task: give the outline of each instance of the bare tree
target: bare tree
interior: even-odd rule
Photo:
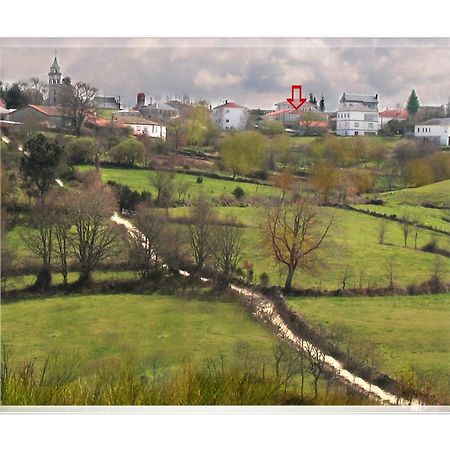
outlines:
[[[366,271],[364,267],[360,266],[359,269],[359,289],[362,289],[363,282],[364,276],[365,278],[365,273]]]
[[[414,240],[414,248],[417,249],[417,246],[419,234],[420,233],[419,220],[416,216],[413,221]]]
[[[285,265],[288,270],[285,286],[285,290],[290,290],[294,274],[298,267],[305,271],[310,271],[315,268],[318,260],[317,251],[323,244],[334,221],[334,215],[327,219],[324,224],[320,224],[319,208],[309,199],[305,197],[296,200],[291,203],[281,203],[269,209],[263,229],[263,236],[270,252],[280,264]]]
[[[301,395],[303,399],[304,383],[304,372],[303,368],[304,362],[304,356],[299,356],[298,352],[281,341],[274,349],[275,369],[275,374],[277,382],[282,387],[285,398],[289,388],[292,384],[296,375],[301,374]]]
[[[92,273],[101,261],[114,254],[119,235],[118,229],[111,223],[110,218],[115,206],[115,200],[111,192],[100,186],[93,185],[72,193],[69,206],[69,216],[75,228],[75,232],[70,241],[73,252],[80,264],[80,270],[79,283],[90,283]]]
[[[407,247],[407,243],[408,237],[410,233],[411,228],[411,224],[408,215],[404,215],[401,220],[400,224],[400,228],[401,227],[404,239],[404,246]]]
[[[136,216],[136,226],[139,231],[133,236],[132,243],[132,255],[134,259],[135,266],[142,278],[146,279],[150,278],[154,270],[161,266],[162,262],[158,256],[161,245],[161,238],[165,223],[165,215],[153,208],[149,208],[145,206],[139,206]]]
[[[62,103],[65,116],[70,120],[72,128],[77,135],[81,135],[81,128],[87,116],[90,112],[94,112],[94,98],[97,92],[97,89],[84,82],[78,82],[74,85],[67,83],[63,88]]]
[[[204,267],[208,259],[212,256],[213,252],[214,226],[214,221],[216,220],[216,216],[210,204],[204,199],[200,199],[197,203],[191,210],[189,218],[190,222],[188,228],[187,239],[191,254],[195,262],[197,272],[200,272]]]
[[[44,204],[35,204],[30,211],[30,231],[22,235],[22,239],[31,251],[41,259],[41,266],[37,275],[37,279],[35,283],[35,288],[45,290],[50,286],[52,277],[51,270],[51,263],[53,247],[53,237],[54,215],[52,209]]]
[[[225,225],[216,227],[214,235],[213,255],[216,269],[220,274],[223,281],[227,280],[233,272],[235,272],[242,257],[242,238],[243,234],[242,230],[239,226],[235,217],[231,217]]]
[[[347,285],[347,282],[349,278],[351,275],[351,268],[347,266],[344,270],[344,271],[342,279],[342,290],[345,290]]]
[[[183,205],[185,204],[186,198],[187,195],[190,188],[191,184],[189,181],[185,180],[186,181],[181,181],[177,183],[178,204]]]
[[[157,191],[156,204],[162,206],[168,206],[171,200],[173,188],[173,181],[175,174],[170,171],[165,171],[157,170],[152,172],[149,179],[150,185],[154,187]]]
[[[388,225],[387,219],[384,218],[379,221],[379,244],[384,244],[385,237],[387,229],[387,225]]]
[[[386,276],[388,280],[390,289],[394,289],[395,287],[396,267],[396,255],[392,254],[387,258],[386,265]]]
[[[166,225],[163,229],[161,237],[161,245],[159,250],[159,254],[166,264],[172,269],[180,269],[185,264],[188,259],[188,250],[186,244],[186,240],[182,230],[177,227],[173,227]]]
[[[309,371],[313,377],[314,399],[316,399],[318,394],[318,384],[319,380],[323,373],[325,369],[325,354],[318,348],[311,344],[307,344],[306,349],[307,354],[309,358]]]
[[[54,214],[54,235],[56,243],[54,249],[57,255],[60,265],[60,270],[63,277],[64,285],[67,285],[68,279],[68,260],[70,253],[70,246],[69,237],[72,224],[70,218],[68,206],[70,202],[70,195],[67,191],[61,190],[50,192],[49,199],[49,206],[52,210]]]

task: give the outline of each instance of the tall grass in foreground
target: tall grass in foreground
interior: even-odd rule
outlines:
[[[369,404],[368,400],[335,383],[331,389],[325,390],[315,398],[302,394],[292,375],[281,371],[276,374],[263,366],[225,367],[223,360],[208,359],[202,367],[185,366],[175,374],[165,377],[155,372],[145,376],[134,366],[126,363],[119,365],[110,364],[98,369],[90,375],[81,377],[74,374],[78,373],[77,364],[72,361],[49,357],[41,368],[37,368],[32,361],[13,367],[8,357],[7,352],[3,351],[1,371],[1,404],[6,405],[250,405],[363,404]]]

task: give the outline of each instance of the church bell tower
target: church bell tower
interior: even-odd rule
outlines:
[[[48,74],[49,78],[48,89],[48,105],[52,106],[56,106],[60,103],[61,85],[62,87],[61,80],[61,74],[60,67],[57,60],[56,51],[55,53],[55,57]]]

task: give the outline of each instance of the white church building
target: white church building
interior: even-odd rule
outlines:
[[[369,95],[349,94],[343,93],[341,97],[336,119],[336,134],[340,136],[377,135],[380,125],[379,124],[378,95]]]
[[[214,108],[213,109],[213,118],[218,127],[224,130],[242,130],[246,128],[247,124],[248,116],[248,112],[247,108],[240,105],[236,103],[232,102],[225,101],[225,103]]]

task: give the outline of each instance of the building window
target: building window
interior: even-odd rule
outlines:
[[[359,122],[355,122],[354,125],[354,127],[359,127]]]
[[[374,126],[375,125],[371,122],[369,122],[368,125],[369,128],[373,128]]]
[[[229,123],[229,119],[226,119],[226,123]]]
[[[417,131],[418,134],[420,132],[420,128],[418,126]]]

